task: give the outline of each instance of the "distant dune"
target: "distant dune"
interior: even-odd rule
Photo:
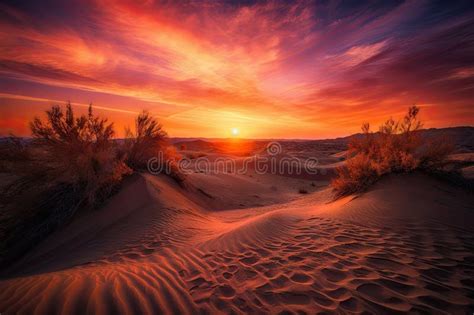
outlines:
[[[146,175],[137,175],[129,179],[122,190],[101,209],[78,218],[67,227],[53,234],[14,266],[2,272],[3,279],[0,283],[0,308],[1,312],[34,314],[135,313],[193,314],[200,313],[277,313],[285,311],[313,313],[317,310],[347,312],[425,312],[470,313],[474,308],[474,195],[419,174],[391,176],[381,181],[367,193],[358,197],[353,196],[334,201],[330,189],[314,187],[307,180],[255,174],[239,175],[232,174],[208,175],[195,173],[189,176],[187,188],[182,188],[166,177]],[[303,185],[314,188],[309,194],[301,195],[296,190]]]
[[[285,151],[306,151],[310,148],[310,151],[333,151],[333,153],[337,153],[346,149],[348,144],[353,138],[357,138],[363,135],[359,133],[348,136],[332,139],[310,140],[268,139],[245,139],[240,141],[247,143],[254,143],[254,149],[251,153],[256,153],[263,148],[270,142],[276,142],[280,143]],[[464,127],[436,128],[426,129],[418,131],[424,138],[437,138],[441,137],[449,139],[455,144],[458,152],[470,152],[474,151],[474,127]],[[226,139],[184,138],[171,138],[171,142],[178,148],[182,146],[188,150],[208,152],[215,152],[226,153],[222,144],[226,144],[230,141],[236,141],[239,139]]]

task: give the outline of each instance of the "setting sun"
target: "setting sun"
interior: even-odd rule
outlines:
[[[233,136],[238,136],[239,134],[239,129],[237,128],[232,128],[231,132]]]

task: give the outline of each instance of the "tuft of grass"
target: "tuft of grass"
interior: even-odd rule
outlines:
[[[352,141],[349,145],[349,158],[344,166],[337,169],[337,176],[331,183],[337,197],[364,191],[386,174],[411,172],[415,170],[421,170],[429,172],[436,172],[442,169],[448,162],[448,155],[453,152],[454,147],[448,139],[422,140],[419,131],[423,125],[418,118],[419,108],[413,105],[401,121],[396,121],[391,118],[380,127],[378,133],[370,132],[370,125],[367,123],[362,126],[363,136]]]

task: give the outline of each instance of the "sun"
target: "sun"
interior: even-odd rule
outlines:
[[[238,136],[239,134],[239,129],[237,128],[233,128],[232,127],[231,132],[233,136]]]

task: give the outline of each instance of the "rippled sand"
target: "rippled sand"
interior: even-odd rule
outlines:
[[[366,194],[333,201],[329,189],[320,189],[306,195],[291,194],[294,182],[268,178],[222,176],[222,183],[231,182],[235,190],[209,185],[205,196],[192,187],[184,189],[164,178],[143,175],[134,178],[103,209],[80,218],[64,229],[54,234],[12,268],[4,272],[0,285],[0,312],[32,314],[115,314],[162,313],[166,314],[227,313],[308,313],[325,312],[353,313],[422,312],[471,313],[474,308],[474,196],[421,175],[395,176],[382,181]],[[251,185],[258,197],[239,197],[238,185]],[[259,203],[259,207],[216,211],[220,208],[232,208],[238,198],[237,204]],[[205,174],[189,178],[202,188],[206,181]]]

